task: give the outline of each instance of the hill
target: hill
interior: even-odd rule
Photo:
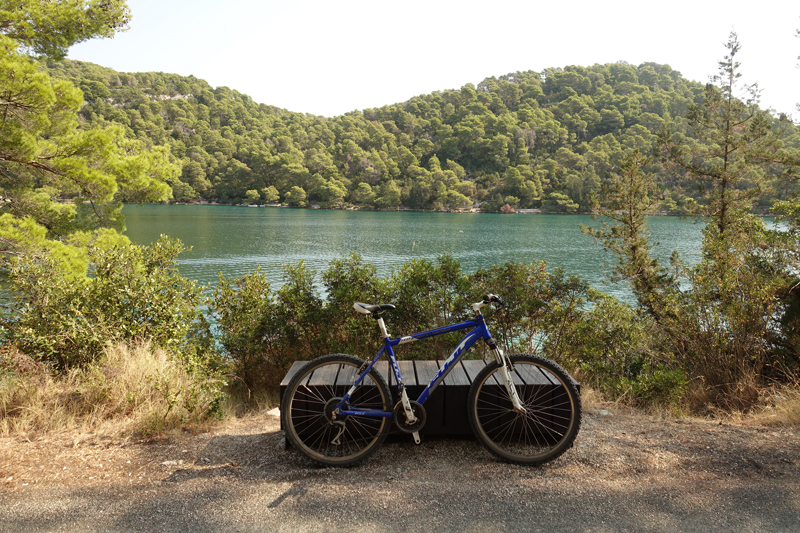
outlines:
[[[499,210],[505,203],[518,208],[538,208],[553,212],[579,212],[589,210],[591,193],[614,171],[625,151],[635,148],[650,154],[657,135],[665,126],[674,138],[692,138],[684,117],[690,103],[700,101],[703,86],[665,65],[647,63],[637,66],[623,63],[517,72],[450,90],[417,96],[405,102],[328,118],[293,112],[252,101],[250,97],[226,87],[213,88],[202,79],[161,73],[121,73],[89,63],[67,60],[46,64],[50,76],[69,79],[84,92],[85,103],[80,112],[87,126],[107,122],[122,123],[130,135],[152,145],[167,145],[182,167],[181,178],[170,183],[176,202],[263,203],[282,201],[300,207],[314,202],[324,207],[355,205],[379,208],[460,209],[479,205],[484,210]],[[678,175],[667,175],[654,164],[649,170],[658,174],[662,212],[680,213],[687,198],[700,196],[694,186]],[[796,127],[769,116],[775,127],[785,128],[785,145],[800,151],[800,133]],[[765,209],[778,197],[786,197],[790,187],[773,179],[773,188],[761,197],[760,206]]]

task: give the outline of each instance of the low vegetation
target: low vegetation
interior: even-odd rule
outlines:
[[[301,264],[285,266],[284,284],[274,292],[259,270],[236,280],[224,279],[205,303],[216,324],[218,344],[201,352],[190,342],[174,343],[167,350],[133,336],[103,343],[72,336],[71,322],[32,321],[28,315],[25,335],[30,339],[54,337],[85,344],[75,350],[88,356],[62,359],[31,348],[49,343],[10,343],[6,346],[24,346],[29,355],[11,347],[0,356],[0,432],[25,434],[74,428],[102,435],[147,435],[179,427],[203,425],[227,413],[258,405],[255,399],[270,395],[274,402],[277,385],[292,362],[334,352],[364,355],[377,351],[379,338],[374,321],[352,312],[352,301],[395,301],[397,310],[386,315],[387,327],[395,336],[440,326],[468,317],[470,304],[492,290],[504,295],[507,306],[487,313],[493,333],[506,351],[542,354],[559,362],[585,386],[612,400],[642,407],[675,412],[717,414],[770,409],[763,421],[792,423],[792,406],[798,399],[790,378],[796,375],[796,361],[773,345],[763,360],[726,358],[739,372],[728,387],[706,387],[721,369],[688,359],[675,349],[686,337],[685,331],[679,336],[645,312],[592,289],[580,279],[547,268],[545,264],[508,264],[465,274],[451,257],[444,255],[435,263],[414,259],[396,269],[391,275],[381,279],[355,255],[336,260],[319,276]],[[458,333],[400,347],[399,356],[406,359],[445,358],[458,338]],[[142,291],[139,310],[154,307],[153,291]],[[478,345],[470,357],[481,357],[485,348]],[[4,324],[8,332],[16,326],[8,316]],[[680,325],[690,327],[691,314]]]
[[[58,374],[51,373],[45,365],[13,349],[5,352],[0,359],[0,435],[31,435],[53,433],[91,434],[100,438],[123,438],[131,436],[157,435],[170,430],[186,427],[203,427],[210,421],[222,418],[225,397],[220,391],[225,382],[221,377],[190,371],[170,353],[146,343],[135,343],[129,346],[124,345],[108,346],[96,361]]]
[[[471,317],[469,305],[491,291],[501,293],[507,305],[489,313],[491,331],[508,353],[532,353],[555,359],[586,384],[612,398],[642,405],[678,405],[686,386],[686,377],[669,353],[661,351],[635,309],[589,287],[586,283],[557,269],[549,271],[545,263],[527,264],[510,263],[465,274],[451,257],[444,255],[435,263],[423,260],[408,261],[386,278],[377,278],[374,267],[362,263],[357,255],[333,261],[321,277],[328,297],[323,299],[320,286],[313,283],[316,275],[301,264],[286,267],[284,285],[274,294],[259,271],[237,280],[222,280],[211,305],[221,333],[221,344],[242,384],[252,389],[275,386],[291,363],[330,353],[351,353],[364,356],[378,352],[380,338],[374,322],[351,311],[353,301],[395,302],[397,309],[384,315],[388,330],[395,336],[443,326]],[[396,348],[400,359],[445,359],[462,336],[458,332]],[[481,344],[469,356],[488,356]]]

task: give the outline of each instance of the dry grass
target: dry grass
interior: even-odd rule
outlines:
[[[584,412],[595,411],[601,408],[602,404],[603,406],[609,403],[603,398],[601,394],[588,386],[582,385],[580,392],[581,405]]]
[[[764,388],[760,378],[754,371],[747,369],[742,369],[737,377],[729,376],[729,381],[725,381],[711,385],[700,378],[693,380],[689,385],[681,401],[688,411],[700,416],[723,419],[728,418],[734,413],[740,413],[752,414],[762,405],[762,401]]]
[[[239,418],[262,414],[267,411],[280,404],[279,390],[275,389],[261,389],[254,391],[250,391],[246,387],[240,386],[235,382],[227,388],[229,396],[224,406],[225,418]]]
[[[33,361],[21,354],[6,355],[0,375],[0,436],[30,436],[59,433],[86,434],[113,439],[139,435],[155,434],[188,425],[207,424],[207,413],[220,399],[215,384],[191,374],[165,350],[154,349],[146,343],[133,346],[118,346],[107,350],[102,361],[86,368],[72,370],[64,376],[52,377]]]
[[[764,406],[757,410],[750,416],[744,418],[745,423],[751,423],[756,425],[790,427],[791,426],[800,426],[800,384],[795,384],[791,386],[784,386],[768,391],[764,396]]]

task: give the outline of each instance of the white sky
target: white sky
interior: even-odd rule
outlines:
[[[127,0],[133,16],[129,30],[110,40],[96,40],[71,47],[69,57],[126,72],[156,71],[197,76],[215,86],[227,86],[250,96],[257,102],[306,113],[328,116],[405,101],[414,96],[478,83],[485,78],[519,71],[623,61],[636,65],[646,61],[667,64],[691,80],[707,82],[726,52],[723,46],[732,30],[737,32],[742,48],[738,56],[745,82],[757,82],[762,92],[761,106],[800,116],[794,107],[800,100],[800,38],[794,37],[800,25],[800,4],[784,0],[676,0],[665,2],[574,0],[569,1],[503,0],[477,1],[402,0]]]

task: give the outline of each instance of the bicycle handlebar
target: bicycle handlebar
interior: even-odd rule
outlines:
[[[474,312],[478,313],[482,307],[494,303],[501,307],[505,305],[504,301],[498,296],[494,294],[488,294],[484,296],[482,301],[472,304],[472,308]]]
[[[505,305],[504,301],[497,295],[493,294],[488,294],[483,297],[483,302],[487,304],[496,303],[501,307]]]

